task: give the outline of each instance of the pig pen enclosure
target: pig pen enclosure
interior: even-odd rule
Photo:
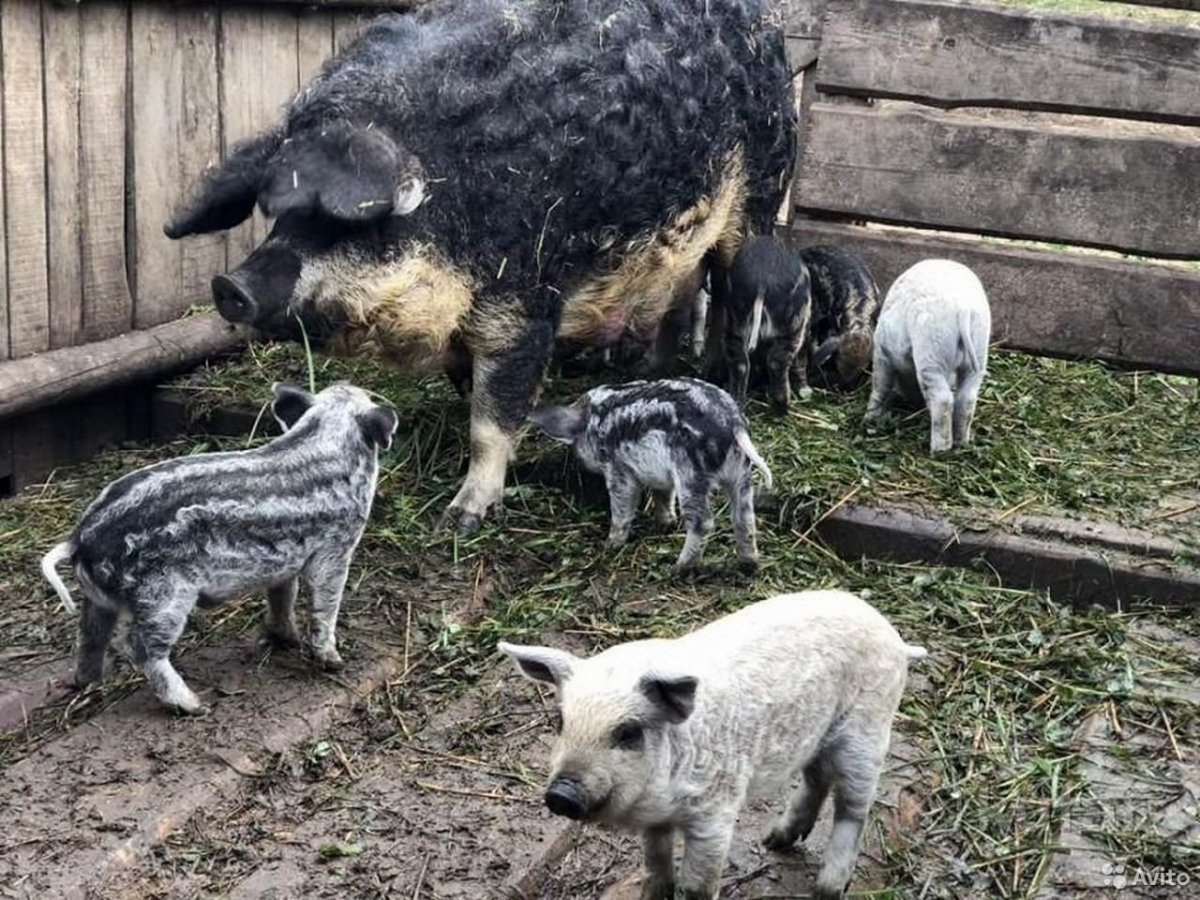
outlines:
[[[869,433],[859,426],[867,393],[816,394],[782,419],[752,400],[751,433],[776,474],[776,491],[760,498],[761,570],[755,580],[734,573],[727,520],[719,511],[706,571],[687,579],[668,574],[683,535],[654,533],[646,516],[621,552],[601,550],[608,516],[603,487],[544,439],[525,439],[505,494],[506,515],[469,540],[433,528],[467,465],[467,406],[443,379],[413,379],[367,360],[308,359],[302,347],[253,343],[207,311],[209,276],[240,260],[265,232],[260,217],[227,235],[171,244],[160,230],[190,176],[261,125],[360,25],[367,12],[345,3],[237,5],[2,0],[4,275],[0,285],[0,483],[0,638],[1,896],[180,897],[619,898],[636,896],[637,841],[552,819],[540,804],[553,707],[493,652],[502,637],[591,650],[638,637],[675,635],[769,593],[821,586],[863,591],[930,659],[914,668],[851,893],[877,897],[1193,897],[1200,891],[1200,400],[1200,16],[1184,1],[1134,6],[1088,0],[1016,0],[1000,5],[894,0],[791,0],[784,8],[801,109],[801,150],[783,231],[795,244],[834,243],[862,253],[881,287],[922,256],[958,258],[979,273],[993,306],[995,348],[970,449],[931,460],[924,414],[904,415]],[[343,607],[340,647],[349,667],[334,676],[258,645],[263,599],[248,598],[193,616],[175,659],[214,711],[195,721],[161,713],[120,645],[108,680],[83,692],[67,691],[76,624],[52,599],[36,565],[107,481],[148,461],[259,442],[275,432],[263,407],[271,382],[348,378],[389,398],[402,417]],[[743,814],[721,896],[746,899],[809,897],[826,822],[809,848],[778,856],[760,848],[771,812],[756,805]],[[567,371],[547,386],[555,399],[623,374]]]

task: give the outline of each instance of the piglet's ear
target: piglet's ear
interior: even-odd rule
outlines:
[[[311,407],[315,400],[314,395],[299,387],[293,385],[277,383],[273,386],[274,399],[271,410],[285,432],[291,428],[304,414]]]
[[[347,223],[373,222],[389,215],[408,215],[426,199],[419,161],[386,134],[376,128],[355,126],[343,121],[329,123],[303,131],[282,142],[274,158],[258,199],[262,211],[269,217],[278,217],[288,212],[319,213]]]
[[[394,435],[398,427],[398,415],[394,410],[383,406],[375,406],[368,412],[359,415],[358,420],[364,435],[371,446],[383,451],[390,449]]]
[[[551,684],[558,687],[571,676],[578,658],[568,652],[547,647],[515,645],[500,641],[496,648],[514,660],[522,673],[531,680]]]
[[[665,675],[652,673],[643,676],[638,685],[639,690],[649,699],[668,721],[678,724],[686,720],[693,711],[698,680],[695,676],[679,675]]]
[[[559,406],[536,409],[529,414],[528,421],[555,440],[569,444],[573,444],[585,429],[587,420],[587,409],[582,407],[573,405],[564,407]]]

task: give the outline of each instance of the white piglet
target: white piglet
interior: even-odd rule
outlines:
[[[640,892],[643,900],[673,898],[677,882],[689,900],[716,898],[738,812],[749,797],[777,794],[797,778],[803,782],[766,840],[768,848],[782,851],[808,835],[829,792],[834,795],[834,825],[814,896],[840,898],[851,879],[862,833],[889,745],[892,721],[905,685],[908,661],[926,656],[924,649],[906,644],[884,617],[860,598],[842,591],[813,591],[777,596],[749,605],[679,639],[626,642],[587,659],[554,648],[498,644],[528,678],[553,685],[561,708],[561,731],[554,746],[545,803],[554,814],[642,832],[647,873]],[[676,833],[685,841],[678,875],[673,860]]]
[[[881,416],[895,389],[911,402],[927,404],[931,419],[930,451],[936,453],[968,445],[979,390],[986,372],[991,326],[990,308],[983,286],[972,271],[960,263],[942,259],[928,259],[914,265],[899,276],[886,294],[874,335],[873,384],[864,422],[871,423]]]

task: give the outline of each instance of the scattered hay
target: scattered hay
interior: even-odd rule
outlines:
[[[1028,897],[1036,895],[1058,847],[1061,826],[1092,798],[1081,729],[1096,716],[1112,716],[1128,742],[1110,750],[1126,778],[1149,776],[1176,785],[1179,756],[1194,760],[1200,744],[1200,717],[1194,700],[1200,680],[1200,657],[1169,639],[1147,639],[1143,624],[1166,635],[1200,631],[1195,622],[1167,612],[1129,616],[1069,611],[1041,595],[997,587],[987,571],[844,562],[810,540],[810,523],[853,490],[857,500],[916,498],[951,507],[1070,511],[1140,524],[1160,493],[1200,480],[1196,443],[1198,407],[1178,379],[1113,372],[1101,366],[1049,361],[998,352],[981,399],[976,447],[935,461],[926,456],[927,424],[921,413],[899,418],[877,435],[859,429],[866,388],[848,397],[820,395],[781,421],[755,405],[751,429],[783,488],[776,508],[761,515],[762,572],[754,583],[717,569],[684,581],[668,574],[682,536],[650,534],[649,519],[639,520],[633,542],[614,554],[603,550],[607,506],[562,486],[578,477],[563,451],[543,441],[527,441],[519,457],[542,473],[542,484],[514,482],[507,490],[505,521],[468,540],[432,530],[432,522],[452,497],[468,461],[467,407],[441,379],[411,380],[362,360],[315,359],[317,387],[345,377],[390,399],[402,416],[395,447],[385,460],[375,512],[351,577],[347,616],[363,604],[387,604],[386,580],[436,581],[452,572],[487,612],[474,626],[450,621],[433,599],[424,610],[388,609],[399,641],[411,619],[420,617],[434,665],[405,690],[453,695],[469,689],[489,660],[498,637],[538,639],[557,633],[594,648],[643,636],[678,634],[762,595],[799,588],[837,586],[866,593],[908,640],[929,647],[932,658],[916,668],[897,725],[920,751],[909,792],[911,833],[894,833],[876,816],[887,853],[879,862],[890,885],[921,886],[928,897]],[[65,532],[102,482],[155,456],[175,455],[209,445],[183,442],[139,454],[115,453],[0,507],[0,533],[11,536],[0,552],[0,598],[7,611],[0,642],[53,656],[70,652],[72,621],[48,608],[50,593],[36,575],[36,558]],[[302,347],[256,347],[232,365],[196,372],[176,383],[204,408],[262,405],[274,380],[308,380]],[[1135,821],[1113,816],[1088,836],[1129,865],[1195,867],[1200,861],[1195,835],[1166,831],[1150,815]],[[107,700],[138,685],[132,676],[107,683],[98,697],[51,707],[24,732],[0,739],[0,759],[12,761]],[[184,641],[217,641],[254,625],[263,604],[247,600],[188,630]],[[720,514],[709,557],[718,562],[733,541]],[[555,399],[583,390],[581,381],[553,384]],[[390,694],[375,704],[386,717],[396,709]]]

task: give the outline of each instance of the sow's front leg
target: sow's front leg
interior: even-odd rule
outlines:
[[[479,309],[480,322],[472,325],[469,336],[474,365],[472,383],[470,438],[470,462],[466,478],[443,518],[443,525],[457,524],[458,531],[465,535],[477,532],[488,512],[501,505],[507,466],[515,451],[516,438],[531,408],[552,352],[558,315],[557,300],[549,297],[541,304],[488,304]]]

